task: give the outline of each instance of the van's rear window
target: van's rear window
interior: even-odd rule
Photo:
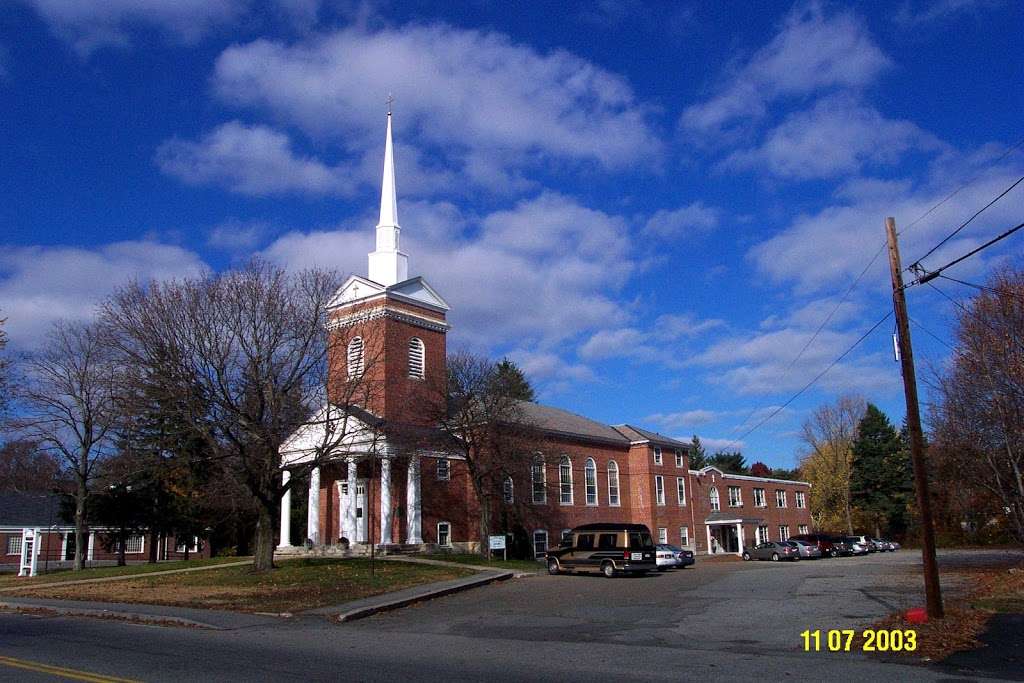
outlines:
[[[649,533],[635,532],[629,533],[629,545],[630,549],[638,549],[653,546],[652,538]]]

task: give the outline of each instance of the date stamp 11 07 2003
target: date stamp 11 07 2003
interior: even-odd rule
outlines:
[[[834,629],[825,631],[819,630],[806,630],[801,633],[804,652],[818,652],[822,651],[841,652],[861,651],[866,652],[886,652],[915,651],[918,645],[917,632],[912,629],[895,629],[891,630],[881,629],[866,629],[859,632],[860,638],[857,638],[858,632],[853,629]]]

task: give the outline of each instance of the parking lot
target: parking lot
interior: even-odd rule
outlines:
[[[605,643],[753,654],[802,650],[801,632],[807,629],[858,628],[896,611],[923,604],[919,552],[909,550],[865,556],[788,563],[700,561],[695,567],[638,577],[604,578],[596,574],[541,576],[490,587],[486,593],[466,593],[366,620],[360,628],[491,639],[545,642]],[[951,595],[963,587],[958,579],[947,575],[943,588]],[[955,554],[944,553],[943,561],[960,561]]]

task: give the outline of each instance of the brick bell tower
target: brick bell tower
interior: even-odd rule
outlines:
[[[368,259],[368,277],[352,275],[337,292],[328,307],[330,378],[331,400],[337,404],[357,405],[390,423],[427,424],[443,400],[446,377],[446,340],[448,303],[421,277],[408,277],[408,255],[401,251],[393,152],[391,113],[388,109],[379,223],[376,227],[376,244]]]

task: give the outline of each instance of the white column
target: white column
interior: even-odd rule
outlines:
[[[406,505],[407,527],[407,537],[406,542],[412,544],[422,544],[421,529],[421,502],[420,479],[420,461],[418,456],[411,456],[407,473]]]
[[[392,521],[391,516],[392,512],[391,493],[390,459],[385,457],[380,460],[381,469],[380,476],[380,541],[383,545],[392,543],[391,533]]]
[[[347,482],[348,494],[345,505],[345,518],[346,536],[352,545],[357,542],[356,516],[357,482],[357,465],[355,459],[349,459],[347,467]]]
[[[280,505],[281,509],[280,514],[280,533],[279,548],[291,547],[291,525],[290,521],[291,499],[291,492],[290,488],[282,495]],[[287,470],[282,470],[282,485],[287,484],[290,479],[290,472]]]
[[[307,504],[307,536],[316,546],[321,544],[319,529],[320,511],[320,467],[314,467],[310,473],[310,477]]]
[[[95,532],[90,532],[88,537],[87,550],[87,554],[86,561],[94,561],[95,545]]]
[[[744,548],[744,536],[742,524],[738,523],[736,526],[737,530],[738,546],[739,550],[737,554],[741,556],[743,552]]]
[[[711,530],[711,525],[706,524],[705,527],[706,528],[707,540],[706,551],[709,555],[712,554],[712,550],[711,541],[712,537]]]

